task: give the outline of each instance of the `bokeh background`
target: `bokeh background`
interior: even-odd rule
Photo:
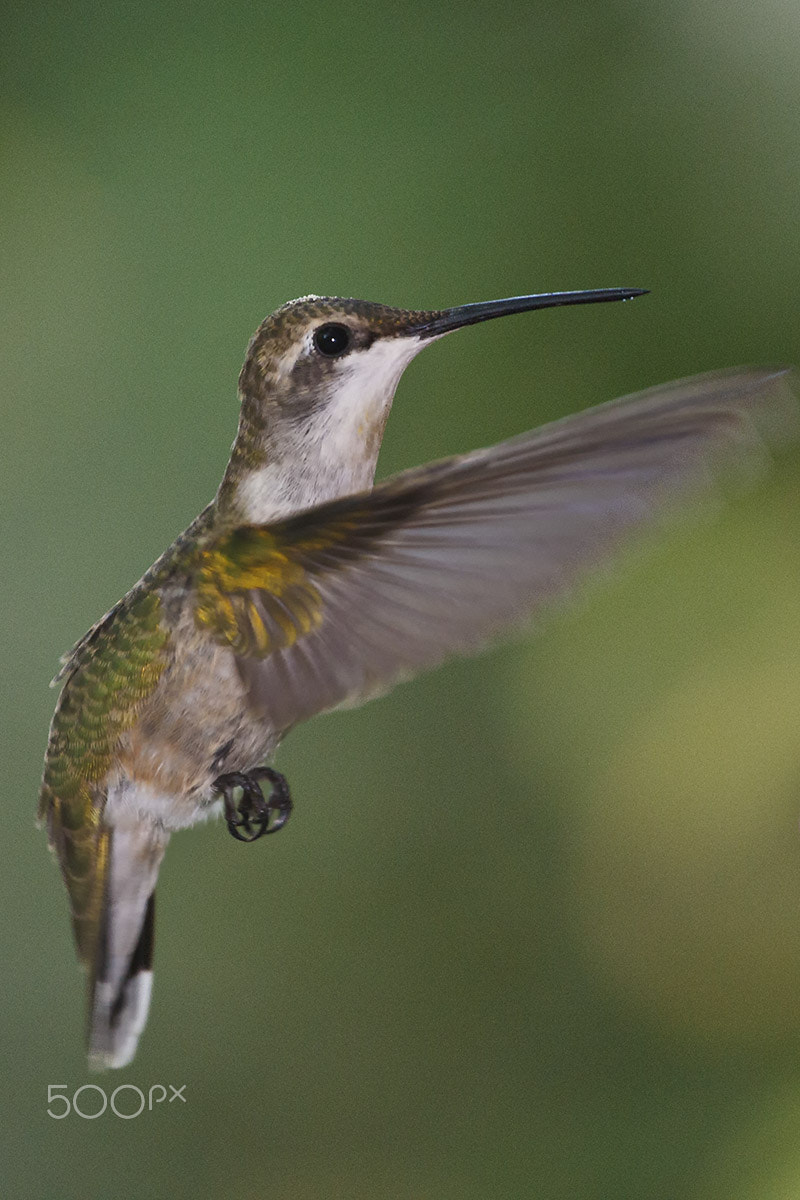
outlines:
[[[83,986],[73,955],[61,882],[32,819],[58,656],[119,596],[214,493],[236,425],[235,380],[248,337],[267,310],[310,290],[426,308],[535,290],[631,284],[653,290],[635,304],[542,312],[468,330],[431,349],[403,378],[382,457],[381,473],[501,439],[543,421],[651,383],[737,362],[800,361],[797,307],[800,212],[800,8],[790,0],[700,0],[477,4],[86,3],[7,5],[2,42],[2,333],[3,692],[2,1193],[7,1197],[268,1197],[272,1200],[515,1200],[520,1197],[777,1200],[800,1196],[800,466],[790,451],[754,491],[643,542],[570,608],[528,637],[410,684],[364,710],[327,716],[293,733],[278,756],[298,803],[290,829],[269,844],[237,845],[219,825],[176,836],[161,874],[155,1003],[139,1057],[126,1072],[94,1083],[186,1086],[185,1100],[131,1119],[47,1116],[47,1084],[84,1085]]]

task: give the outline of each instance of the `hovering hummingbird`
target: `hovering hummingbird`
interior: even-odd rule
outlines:
[[[223,811],[232,834],[246,841],[282,827],[292,808],[286,781],[265,762],[294,724],[324,710],[365,700],[453,652],[467,652],[564,592],[633,528],[652,520],[681,487],[704,482],[722,450],[734,457],[760,444],[757,424],[785,432],[795,412],[783,370],[742,369],[673,383],[577,414],[495,446],[414,469],[372,486],[385,424],[402,370],[425,345],[463,326],[541,307],[630,299],[642,290],[616,288],[518,297],[434,311],[408,311],[351,299],[306,297],[290,302],[265,319],[250,342],[239,380],[241,414],[230,461],[214,500],[125,596],[74,646],[56,679],[65,681],[51,727],[39,807],[68,889],[78,954],[89,975],[89,1064],[119,1068],[131,1061],[147,1016],[151,988],[156,878],[169,835]]]

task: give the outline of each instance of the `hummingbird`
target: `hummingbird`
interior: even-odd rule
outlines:
[[[249,345],[239,379],[240,417],[231,456],[215,498],[120,601],[66,655],[56,681],[64,682],[50,729],[39,808],[66,884],[78,957],[88,976],[88,1046],[90,1067],[121,1067],[131,1062],[147,1018],[152,982],[155,886],[170,834],[223,813],[233,836],[247,842],[282,828],[292,810],[288,784],[268,761],[289,729],[319,712],[362,702],[453,653],[471,652],[565,594],[630,533],[656,519],[681,493],[712,481],[721,462],[756,456],[770,434],[785,434],[794,423],[795,408],[784,369],[741,368],[675,382],[595,407],[490,447],[403,472],[373,486],[378,455],[397,384],[406,366],[427,345],[467,325],[541,308],[631,299],[644,289],[614,288],[531,295],[429,311],[405,310],[353,299],[308,296],[286,303],[262,322]]]

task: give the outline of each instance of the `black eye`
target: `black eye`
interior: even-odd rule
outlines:
[[[351,340],[351,334],[349,329],[343,325],[330,323],[321,326],[314,332],[313,341],[316,349],[326,357],[337,357],[346,352],[350,346]]]

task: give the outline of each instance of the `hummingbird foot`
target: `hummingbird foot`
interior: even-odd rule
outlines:
[[[229,831],[235,839],[245,842],[253,842],[265,834],[276,832],[284,826],[290,815],[293,807],[287,782],[284,776],[272,768],[264,766],[256,768],[248,772],[235,772],[222,775],[215,780],[213,786],[215,791],[223,797],[225,816]],[[259,780],[269,780],[271,787],[269,798],[265,798]],[[237,806],[234,796],[236,789],[240,789],[242,794]]]

